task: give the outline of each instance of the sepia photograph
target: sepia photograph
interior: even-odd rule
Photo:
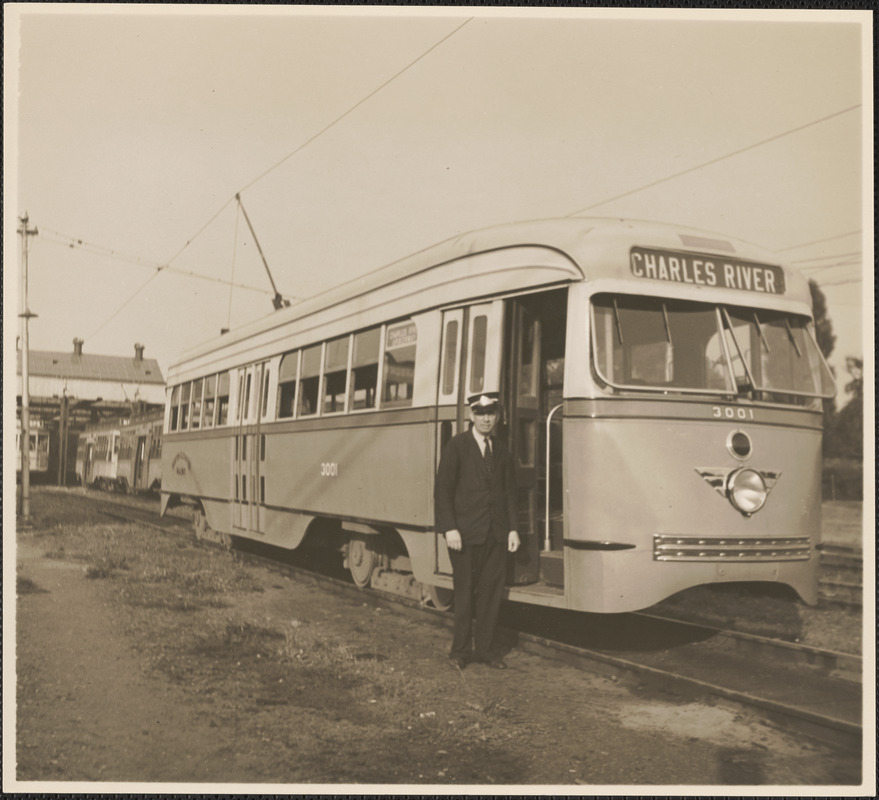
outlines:
[[[875,796],[876,787],[873,165],[873,22],[872,11],[34,3],[4,5],[3,374],[3,510],[3,791],[9,794]]]

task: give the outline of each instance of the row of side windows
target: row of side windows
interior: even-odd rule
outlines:
[[[134,458],[136,454],[136,444],[138,437],[136,432],[131,432],[122,435],[119,451],[119,460],[130,460]],[[161,457],[161,445],[162,441],[161,430],[160,426],[151,426],[148,431],[147,436],[148,441],[147,452],[149,459]]]
[[[406,320],[340,337],[299,350],[287,352],[280,358],[276,413],[279,419],[299,418],[378,408],[397,408],[411,406],[413,398],[417,331],[414,321]],[[204,429],[229,424],[231,372],[222,372],[172,387],[168,428],[169,432]],[[251,374],[239,375],[238,399],[239,417],[243,413],[250,417]],[[263,377],[261,417],[267,413],[269,369],[266,362]]]
[[[224,372],[175,386],[172,391],[169,424],[169,431],[193,430],[226,425],[228,421],[230,388],[230,373]]]
[[[93,458],[97,461],[112,461],[114,456],[118,456],[119,450],[119,434],[110,434],[108,435],[100,435],[96,437]]]
[[[277,418],[305,417],[376,408],[394,408],[411,406],[413,395],[417,331],[414,321],[408,320],[375,328],[330,340],[324,343],[286,353],[281,359],[279,372]]]

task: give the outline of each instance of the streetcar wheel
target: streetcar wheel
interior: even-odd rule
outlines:
[[[207,528],[206,515],[201,511],[195,513],[193,520],[194,522],[194,531],[197,540],[204,540],[207,538],[206,534]]]
[[[348,541],[347,566],[355,584],[362,588],[369,585],[377,560],[377,554],[369,537],[361,536],[354,536]]]
[[[453,599],[453,590],[448,588],[431,585],[424,585],[424,599],[428,602],[435,608],[441,611],[446,611],[451,608]]]

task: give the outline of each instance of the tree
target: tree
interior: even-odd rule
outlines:
[[[851,378],[850,382],[846,384],[845,390],[852,394],[852,398],[836,415],[834,422],[834,435],[840,456],[863,460],[863,360],[855,357],[846,357],[846,368]]]
[[[833,333],[833,328],[831,320],[827,315],[827,305],[825,296],[814,280],[809,279],[808,283],[811,296],[816,337],[819,348],[827,360],[833,351],[837,337]]]
[[[821,351],[827,360],[835,347],[836,337],[833,333],[832,323],[827,314],[827,305],[825,296],[815,281],[809,278],[808,284],[811,296],[816,340]],[[825,453],[830,453],[835,411],[835,401],[833,397],[823,401],[823,425],[825,433],[823,447]]]

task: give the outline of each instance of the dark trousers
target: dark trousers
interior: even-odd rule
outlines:
[[[506,546],[490,535],[485,543],[476,545],[465,543],[460,551],[449,551],[453,572],[454,600],[454,627],[452,648],[450,654],[452,658],[471,659],[471,631],[475,640],[472,651],[472,659],[485,660],[489,658],[498,618],[505,580]],[[471,624],[475,609],[475,627]]]

